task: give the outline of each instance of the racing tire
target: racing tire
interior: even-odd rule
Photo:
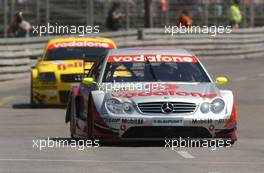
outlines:
[[[89,97],[88,105],[88,109],[87,113],[88,111],[87,118],[87,139],[90,140],[94,140],[93,135],[93,118],[92,109],[91,111],[93,104],[91,100],[92,99],[90,95]]]
[[[31,74],[30,88],[30,106],[33,108],[37,107],[37,105],[34,101],[33,96],[34,98],[33,91],[33,87],[32,76]]]
[[[76,112],[76,110],[74,104],[75,104],[74,99],[71,99],[70,103],[68,104],[72,105],[70,107],[70,131],[71,139],[77,140],[77,139],[74,135],[76,131],[76,121],[74,117],[74,116]]]

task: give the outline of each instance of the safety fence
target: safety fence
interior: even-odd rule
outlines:
[[[210,34],[174,34],[173,36],[165,32],[164,28],[157,29],[127,30],[115,32],[109,32],[101,33],[95,36],[110,38],[114,40],[119,48],[132,47],[169,47],[186,49],[194,52],[201,59],[225,59],[262,57],[264,54],[264,27],[243,29],[234,30],[231,34],[219,34],[215,36],[211,36]],[[19,38],[0,39],[0,81],[18,78],[28,75],[31,67],[35,65],[37,60],[42,56],[45,45],[51,39],[61,37],[75,37],[73,36],[47,36],[45,37]],[[87,36],[91,38],[91,35]]]

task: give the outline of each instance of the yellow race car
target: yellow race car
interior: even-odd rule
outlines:
[[[97,58],[106,54],[107,50],[116,48],[115,44],[112,40],[103,38],[60,38],[49,41],[44,51],[43,56],[37,64],[31,71],[31,94],[30,101],[32,106],[43,105],[65,105],[67,102],[68,94],[72,87],[72,86],[77,85],[82,81],[83,75],[87,73]]]

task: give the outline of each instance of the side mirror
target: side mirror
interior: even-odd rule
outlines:
[[[228,83],[228,79],[225,77],[217,77],[215,81],[216,84],[219,85],[224,85]]]
[[[94,79],[92,78],[83,78],[82,83],[86,85],[90,85],[94,83]]]

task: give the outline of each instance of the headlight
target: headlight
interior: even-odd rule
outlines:
[[[115,114],[119,114],[123,112],[123,104],[118,100],[113,98],[106,101],[106,106],[109,111]]]
[[[203,104],[202,102],[200,109],[202,113],[208,113],[210,110],[210,103],[206,102],[204,102]]]
[[[214,100],[210,103],[206,102],[203,102],[200,107],[200,111],[205,114],[209,112],[210,111],[216,114],[218,114],[222,112],[225,106],[225,102],[222,99],[218,98]]]
[[[225,104],[223,100],[219,98],[215,99],[211,104],[210,109],[213,113],[217,114],[223,111],[223,110],[225,106]]]
[[[39,73],[38,80],[42,82],[55,82],[56,81],[55,74],[52,72],[48,72],[44,73]]]
[[[134,108],[132,104],[128,102],[124,102],[126,103],[123,103],[123,107],[124,111],[125,112],[129,114],[132,114],[134,112]]]
[[[113,98],[106,100],[106,107],[111,113],[118,114],[124,113],[131,114],[134,112],[134,108],[132,104],[128,102],[126,102],[122,103],[122,102],[114,98]]]

